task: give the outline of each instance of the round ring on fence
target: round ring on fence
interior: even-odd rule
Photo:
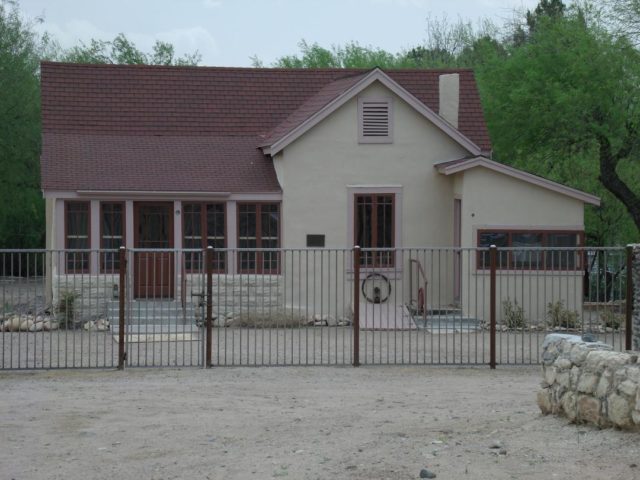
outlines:
[[[391,285],[389,280],[385,275],[378,273],[370,273],[362,282],[361,290],[364,297],[368,302],[377,304],[386,302],[391,294]]]

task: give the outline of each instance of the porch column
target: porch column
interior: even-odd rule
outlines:
[[[125,245],[128,250],[134,248],[134,214],[133,201],[128,199],[125,203]]]
[[[174,230],[174,241],[173,243],[176,250],[182,250],[182,202],[178,200],[173,202],[173,210],[174,220],[173,224]]]
[[[228,201],[226,205],[227,205],[226,213],[227,217],[226,228],[227,249],[233,249],[237,248],[237,205],[236,201]],[[227,255],[228,259],[227,273],[232,275],[237,273],[237,258],[234,252],[231,252]]]
[[[99,253],[97,252],[100,248],[100,200],[90,200],[90,248],[92,251],[90,257],[90,273],[95,275],[99,273]]]

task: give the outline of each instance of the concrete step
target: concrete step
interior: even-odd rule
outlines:
[[[135,335],[150,335],[173,334],[191,334],[198,333],[201,329],[194,324],[172,324],[130,324],[126,326],[125,331],[126,334]],[[118,324],[111,324],[111,331],[113,335],[118,335],[120,330]]]

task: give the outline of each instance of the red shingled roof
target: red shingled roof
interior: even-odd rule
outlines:
[[[43,130],[42,187],[46,190],[100,190],[270,192],[280,191],[271,160],[256,148],[289,130],[361,78],[368,71],[349,69],[285,69],[88,65],[42,62],[42,126]],[[438,76],[443,73],[459,72],[460,76],[459,130],[486,152],[491,148],[473,75],[470,70],[392,70],[384,72],[435,112],[438,108]]]

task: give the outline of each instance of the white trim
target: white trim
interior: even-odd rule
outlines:
[[[134,220],[134,202],[131,200],[125,200],[125,245],[127,249],[134,249],[134,233],[135,229]]]
[[[177,198],[187,200],[231,200],[250,201],[254,200],[259,201],[268,201],[272,200],[277,201],[282,199],[282,192],[261,192],[241,193],[219,192],[178,192],[128,191],[43,191],[43,198],[70,199],[81,199],[116,200],[126,201],[130,199],[156,201],[157,200],[173,200]]]
[[[358,96],[358,144],[389,144],[393,143],[393,127],[394,123],[393,106],[393,97],[364,97]],[[363,131],[364,127],[364,103],[373,103],[386,104],[387,110],[387,135],[383,136],[365,136]]]
[[[377,80],[381,83],[445,133],[472,155],[481,155],[481,149],[446,120],[437,114],[377,67],[355,84],[295,128],[271,145],[263,146],[263,152],[272,156],[276,154],[316,125]]]
[[[101,203],[97,200],[90,200],[90,248],[92,251],[90,257],[90,274],[96,274],[100,272],[99,264],[99,260],[97,251],[100,250],[101,238],[100,234],[101,216]]]
[[[478,166],[497,172],[552,191],[581,201],[590,205],[600,206],[600,198],[590,194],[532,174],[488,159],[481,156],[458,162],[457,164],[450,161],[438,163],[434,165],[441,174],[450,175],[462,172]]]
[[[226,273],[229,275],[235,275],[237,272],[237,257],[234,251],[237,247],[237,238],[238,234],[237,229],[237,204],[235,200],[226,201],[226,208],[225,212],[226,218],[226,245],[229,250],[227,254],[226,268]]]

